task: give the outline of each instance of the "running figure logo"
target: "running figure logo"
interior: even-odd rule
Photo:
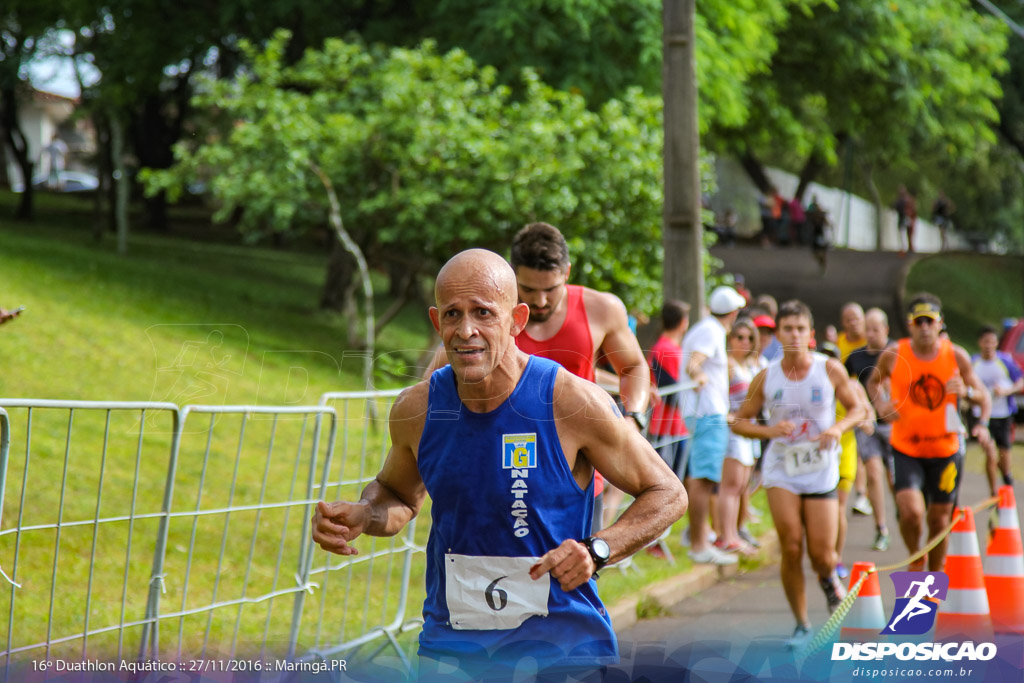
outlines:
[[[880,633],[884,635],[898,634],[903,635],[920,635],[926,633],[934,623],[938,607],[936,600],[945,600],[949,583],[949,577],[943,572],[895,572],[891,575],[896,591],[897,599],[890,621]]]

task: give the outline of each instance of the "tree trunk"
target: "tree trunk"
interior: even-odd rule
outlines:
[[[357,266],[354,258],[344,247],[332,231],[332,245],[325,279],[320,299],[320,309],[341,312],[354,309],[354,302],[355,278]]]
[[[362,251],[345,228],[342,218],[338,199],[331,180],[315,163],[312,168],[323,184],[330,204],[330,223],[343,247],[354,259],[358,267],[358,272],[364,295],[364,333],[365,337],[364,356],[364,383],[367,390],[373,388],[373,379],[372,375],[374,358],[375,341],[374,296],[372,283],[367,263]],[[356,325],[350,325],[350,329],[354,329]]]
[[[742,166],[751,180],[757,187],[760,192],[765,195],[770,195],[773,187],[773,185],[766,172],[761,162],[749,151],[739,155],[739,160]]]
[[[808,187],[816,178],[825,166],[825,160],[816,149],[808,158],[800,172],[798,185],[794,197],[798,201],[803,203],[803,197]]]
[[[410,280],[415,276],[415,270],[408,267],[407,264],[392,261],[387,264],[389,275],[389,296],[396,298],[403,296],[408,288]]]
[[[2,138],[0,138],[0,187],[10,187],[10,179],[8,175],[7,162],[7,142]]]
[[[113,114],[110,122],[111,134],[111,153],[114,170],[113,177],[116,190],[115,214],[117,230],[117,252],[122,255],[127,254],[128,223],[128,208],[130,188],[124,161],[124,132],[123,125],[118,115]]]
[[[391,295],[395,299],[385,312],[376,320],[376,332],[378,336],[384,327],[392,321],[411,300],[419,300],[423,298],[419,285],[418,271],[401,266],[401,275],[395,272],[399,267],[392,263]]]
[[[878,189],[873,179],[873,164],[869,162],[863,165],[865,180],[873,203],[875,207],[875,225],[876,241],[875,250],[882,250],[882,231],[883,207],[881,197]]]
[[[24,188],[19,201],[14,217],[19,220],[32,221],[34,216],[33,207],[33,188],[32,183],[34,172],[34,166],[29,155],[28,143],[22,130],[18,115],[18,104],[15,87],[4,87],[0,92],[0,126],[3,132],[4,140],[13,155],[22,175]]]
[[[173,90],[149,94],[143,102],[141,110],[135,113],[130,124],[132,142],[140,167],[159,169],[169,169],[174,163],[173,146],[181,136],[183,122],[189,111],[189,100],[191,93],[190,77],[192,69],[178,76]],[[167,197],[162,191],[144,200],[150,228],[166,233],[169,228]],[[199,58],[196,54],[189,60],[194,66]]]
[[[113,224],[114,203],[104,201],[112,195],[112,183],[113,171],[110,154],[111,138],[108,118],[98,114],[93,117],[93,123],[97,136],[97,165],[99,186],[94,194],[94,228],[93,235],[96,242],[102,241],[105,230]],[[110,207],[110,213],[105,210],[108,203]]]
[[[133,113],[129,126],[133,149],[140,167],[159,169],[168,169],[174,160],[170,148],[174,141],[170,139],[170,127],[164,115],[163,110],[166,104],[162,95],[154,93],[147,96],[143,101],[141,110]],[[167,221],[166,196],[164,191],[144,199],[148,227],[164,233],[168,228]]]
[[[997,131],[998,130],[1006,142],[1007,142],[1016,149],[1021,156],[1024,157],[1024,140],[1019,139],[1016,137],[1005,119],[1001,118]]]

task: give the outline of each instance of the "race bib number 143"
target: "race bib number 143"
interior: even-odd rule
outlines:
[[[824,454],[819,450],[818,444],[811,442],[805,442],[792,445],[785,450],[784,460],[787,477],[795,477],[824,470],[828,463]]]
[[[532,616],[546,616],[548,612],[548,597],[550,590],[550,577],[546,576],[535,581],[529,577],[529,569],[540,559],[532,557],[473,556],[445,554],[446,594],[452,629],[460,630],[506,630],[516,628]]]

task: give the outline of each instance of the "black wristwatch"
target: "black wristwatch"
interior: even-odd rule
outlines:
[[[610,547],[604,539],[595,536],[591,536],[581,541],[588,551],[595,564],[595,574],[607,564],[611,554]]]
[[[641,431],[647,428],[648,418],[646,412],[628,411],[624,413],[625,416],[633,419]]]

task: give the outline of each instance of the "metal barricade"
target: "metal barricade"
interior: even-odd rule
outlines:
[[[168,403],[0,400],[0,575],[9,585],[0,594],[2,680],[11,680],[12,668],[31,659],[101,660],[166,659],[181,661],[235,658],[325,658],[380,638],[394,645],[396,635],[416,621],[406,621],[405,609],[413,563],[415,526],[394,539],[365,539],[359,557],[341,558],[319,551],[310,540],[310,517],[317,500],[358,499],[359,490],[374,477],[390,445],[385,419],[364,410],[368,401],[392,402],[398,391],[327,395],[313,407],[231,406],[178,406]],[[342,407],[345,420],[340,435],[333,400]],[[155,423],[152,413],[171,416]]]
[[[362,537],[356,544],[360,555],[344,557],[322,552],[311,552],[306,559],[306,574],[319,585],[313,621],[316,626],[308,656],[329,658],[340,653],[350,654],[380,637],[387,639],[382,647],[391,647],[408,670],[410,665],[396,638],[400,633],[421,623],[420,617],[407,618],[406,611],[411,584],[422,594],[424,563],[413,563],[415,554],[423,552],[427,530],[413,519],[401,533],[391,538]],[[320,405],[335,404],[340,427],[332,461],[328,463],[320,493],[325,500],[357,501],[363,488],[375,479],[391,446],[388,419],[391,406],[401,390],[368,392],[338,392],[323,394]],[[430,514],[428,502],[420,514]],[[361,428],[352,430],[353,423]]]
[[[317,487],[328,467],[336,426],[334,411],[330,407],[224,406],[186,406],[166,474],[165,512],[157,536],[147,613],[149,618],[142,645],[145,656],[183,660],[293,658],[296,652],[305,596],[314,589],[302,567],[310,542],[310,515],[317,498]],[[326,443],[322,444],[323,419],[329,420]]]
[[[0,614],[5,614],[6,635],[0,644],[4,678],[8,680],[13,658],[19,653],[30,653],[35,660],[56,656],[77,660],[98,651],[120,658],[135,647],[147,622],[146,600],[156,530],[164,516],[160,504],[164,476],[144,477],[142,473],[165,470],[171,437],[179,428],[179,409],[168,403],[13,400],[0,400],[0,566],[9,568],[7,599],[0,598]],[[11,451],[12,410],[25,409],[24,458],[13,461]],[[170,414],[166,429],[147,432],[147,413]]]

